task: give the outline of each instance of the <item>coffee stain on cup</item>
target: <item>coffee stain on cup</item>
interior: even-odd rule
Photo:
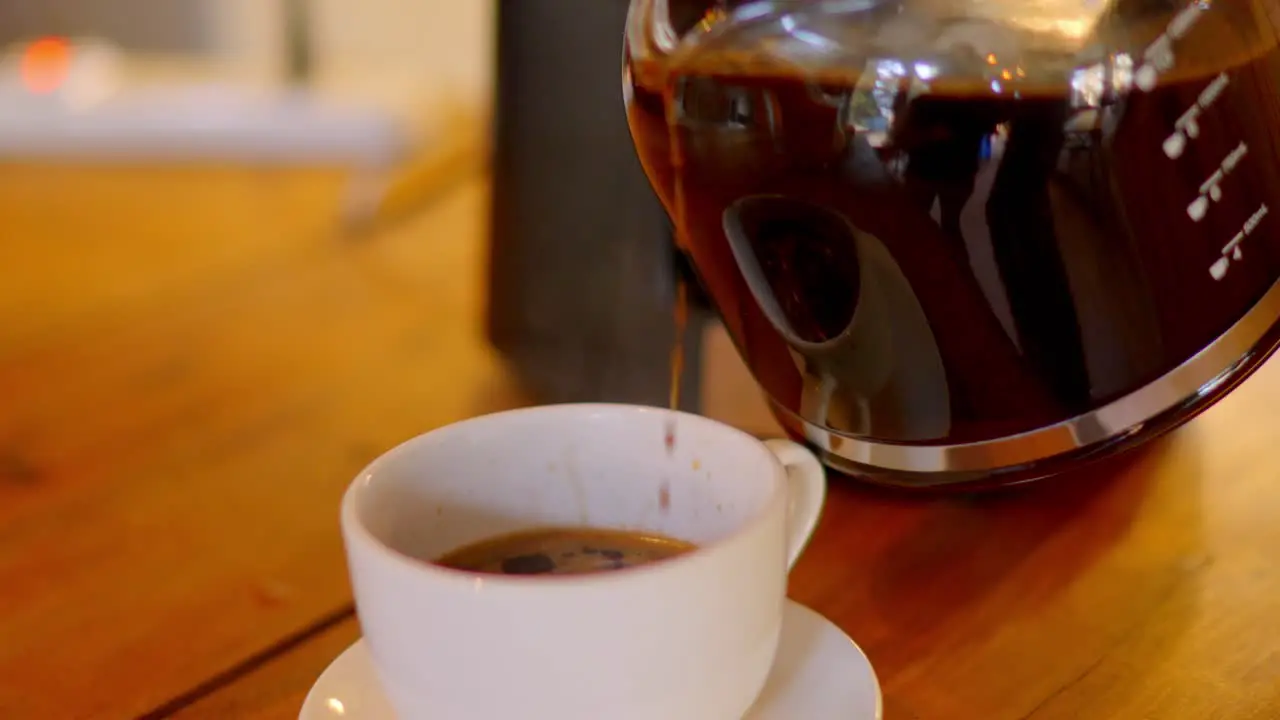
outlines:
[[[670,510],[671,502],[671,497],[670,484],[669,480],[664,480],[660,485],[658,494],[659,500],[659,508],[661,512],[665,513]]]

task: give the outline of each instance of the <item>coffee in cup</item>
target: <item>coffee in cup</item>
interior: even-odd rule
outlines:
[[[375,460],[353,481],[342,503],[342,527],[359,619],[378,678],[401,720],[489,720],[493,718],[546,717],[561,720],[740,720],[763,688],[778,646],[788,569],[802,551],[821,511],[825,488],[824,469],[810,451],[788,440],[761,441],[732,427],[693,415],[640,406],[589,404],[526,408],[463,421],[412,439]],[[593,564],[568,564],[570,552],[600,559]],[[502,570],[507,562],[526,563],[517,573]]]
[[[442,566],[474,572],[510,575],[576,574],[626,569],[678,556],[697,548],[693,544],[654,533],[602,529],[586,527],[548,527],[510,533],[482,540],[451,551],[434,562]]]

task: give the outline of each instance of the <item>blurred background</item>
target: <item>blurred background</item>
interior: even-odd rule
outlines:
[[[352,3],[339,0],[48,0],[37,3],[8,0],[0,1],[0,46],[7,47],[0,83],[4,122],[0,148],[8,155],[187,159],[195,157],[304,162],[338,159],[354,163],[378,163],[401,158],[429,136],[442,105],[451,102],[476,107],[487,102],[494,6],[487,1],[380,0]]]
[[[10,270],[0,295],[0,354],[39,348],[64,329],[83,330],[106,318],[121,322],[148,303],[187,324],[182,298],[202,291],[213,297],[242,296],[270,264],[274,283],[302,282],[304,253],[328,253],[332,262],[357,264],[361,246],[412,247],[420,270],[419,322],[474,327],[530,401],[613,400],[665,404],[669,395],[674,297],[686,271],[671,242],[669,225],[635,159],[622,108],[618,52],[627,4],[624,0],[363,0],[0,0],[0,265]],[[698,410],[706,312],[695,291],[693,319],[687,330],[683,407]],[[466,223],[438,221],[440,203],[475,185]],[[448,266],[450,281],[469,283],[455,295],[429,295],[430,275]],[[319,311],[295,322],[328,322]],[[414,264],[401,258],[395,270],[406,274]],[[361,276],[376,291],[384,280]]]

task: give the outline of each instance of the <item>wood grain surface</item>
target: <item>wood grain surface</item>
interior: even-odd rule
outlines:
[[[352,242],[332,231],[342,178],[322,171],[277,174],[214,168],[184,171],[0,167],[0,347],[0,718],[293,718],[314,676],[358,635],[337,533],[338,494],[360,465],[404,437],[467,415],[526,402],[479,336],[486,182],[469,178],[404,223]],[[1235,393],[1188,427],[1139,454],[1065,478],[999,494],[928,499],[889,494],[836,480],[817,536],[792,576],[791,595],[836,621],[866,649],[883,682],[888,720],[1167,719],[1277,720],[1280,706],[1280,363],[1271,362]],[[765,434],[773,427],[728,343],[718,333],[709,339],[705,392],[709,414]]]
[[[427,428],[523,401],[480,335],[483,179],[456,187],[415,220],[355,242],[334,232],[341,180],[336,175],[212,169],[183,171],[14,167],[0,170],[0,266],[7,269],[0,298],[0,719],[125,718],[143,715],[321,619],[350,601],[336,523],[339,494],[361,466],[384,449]]]

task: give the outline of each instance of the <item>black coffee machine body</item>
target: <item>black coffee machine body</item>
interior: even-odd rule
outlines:
[[[674,306],[678,281],[688,273],[672,241],[670,224],[637,160],[626,121],[619,82],[621,41],[628,5],[624,0],[503,0],[498,4],[496,105],[488,321],[489,338],[540,402],[602,401],[665,405],[669,402],[672,346],[675,340]],[[707,314],[695,291],[693,312],[686,328],[682,409],[697,411],[700,323]]]

